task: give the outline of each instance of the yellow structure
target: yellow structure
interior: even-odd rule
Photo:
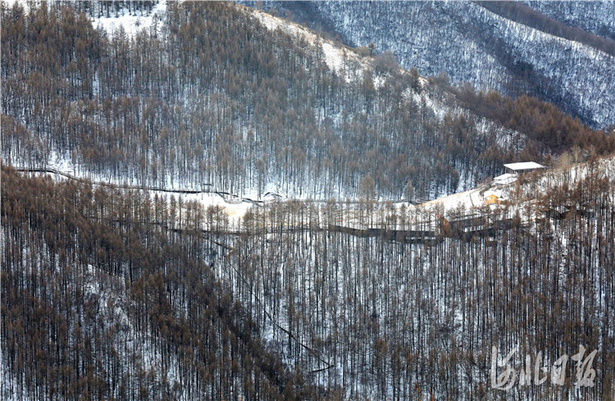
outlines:
[[[500,205],[505,204],[507,200],[506,201],[505,197],[500,190],[489,190],[484,193],[484,199],[485,205]]]
[[[484,198],[485,202],[486,205],[495,204],[499,204],[501,203],[498,197],[494,194],[490,194]]]

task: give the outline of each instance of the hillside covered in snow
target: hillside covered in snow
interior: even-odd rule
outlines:
[[[3,117],[2,155],[6,163],[25,168],[66,168],[72,174],[103,181],[160,187],[221,191],[256,198],[273,191],[289,197],[320,199],[361,197],[368,182],[379,198],[421,200],[468,189],[484,179],[500,174],[502,163],[521,159],[543,161],[575,146],[605,154],[615,147],[615,138],[591,130],[549,104],[525,97],[515,100],[492,93],[478,93],[471,87],[452,88],[443,77],[426,79],[415,70],[404,70],[390,52],[373,56],[322,37],[304,27],[234,3],[152,3],[143,9],[114,11],[93,3],[84,15],[60,4],[36,7],[34,2],[27,8],[3,6]],[[123,23],[137,18],[142,29],[125,29]],[[48,43],[40,41],[41,33],[50,38]],[[77,10],[86,6],[77,2]]]
[[[470,82],[480,90],[496,90],[508,95],[517,96],[525,94],[547,100],[595,128],[605,129],[615,123],[615,114],[611,105],[615,104],[615,2],[551,1],[528,2],[529,6],[517,11],[514,17],[501,11],[506,2],[486,6],[485,2],[419,1],[304,2],[300,8],[294,2],[259,2],[260,7],[291,18],[313,25],[352,46],[367,46],[373,42],[377,51],[391,50],[405,68],[417,68],[420,74],[427,76],[445,73],[455,83]],[[587,41],[579,41],[579,35],[566,35],[564,27],[570,30],[578,29],[591,38]],[[544,28],[561,22],[559,32]],[[523,4],[514,4],[515,9],[523,8]],[[596,46],[595,42],[603,42],[604,46]],[[538,11],[538,17],[531,12]]]
[[[330,201],[319,205],[295,201],[277,202],[250,210],[232,230],[220,210],[151,195],[142,190],[120,190],[83,182],[25,175],[6,167],[2,172],[2,399],[77,400],[81,397],[144,400],[252,399],[257,400],[390,398],[402,401],[416,396],[468,400],[499,395],[506,399],[611,399],[615,389],[610,367],[614,362],[612,261],[615,256],[613,158],[569,166],[569,154],[558,169],[525,177],[508,189],[507,203],[495,207],[473,203],[474,192],[415,208],[366,200],[350,209],[346,203]],[[525,369],[525,355],[544,369],[538,384],[529,387],[517,376],[499,377],[506,368],[496,363],[512,350],[509,368],[518,373]],[[582,357],[589,376],[581,385],[575,377],[580,361],[557,373],[558,359],[564,355]],[[505,393],[497,386],[511,385]]]
[[[615,135],[601,130],[612,117],[612,72],[610,3],[571,6],[529,3],[536,14],[518,11],[522,3],[398,2],[256,3],[251,7],[233,2],[41,2],[1,1],[1,144],[0,399],[5,400],[403,400],[612,400],[615,395],[615,307]],[[530,174],[504,174],[504,163],[533,160],[546,166]],[[580,14],[600,13],[594,22],[580,22]],[[581,27],[585,33],[561,27]]]

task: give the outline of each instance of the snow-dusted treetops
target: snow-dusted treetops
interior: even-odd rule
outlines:
[[[615,158],[613,91],[613,2],[578,4],[447,2],[264,2],[243,4],[220,2],[7,2],[0,2],[2,123],[0,393],[1,400],[481,400],[611,400],[615,395],[615,306]],[[504,175],[504,164],[533,161],[547,167],[531,173]]]

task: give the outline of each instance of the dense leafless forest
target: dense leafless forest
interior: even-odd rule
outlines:
[[[615,218],[613,181],[599,172],[577,182],[555,186],[525,211],[566,209],[526,224],[518,211],[509,226],[486,234],[477,229],[471,237],[444,232],[429,241],[394,240],[383,230],[372,236],[332,229],[331,221],[339,222],[339,205],[332,202],[318,208],[300,203],[280,203],[246,216],[240,233],[228,232],[218,210],[149,199],[148,193],[115,190],[69,181],[56,183],[47,178],[28,178],[5,168],[2,183],[3,252],[2,301],[4,362],[15,387],[4,391],[26,391],[38,399],[116,398],[121,399],[236,399],[316,399],[373,398],[414,399],[425,396],[449,399],[479,399],[500,396],[490,380],[492,346],[507,353],[518,345],[519,351],[512,363],[520,371],[524,365],[520,355],[542,353],[544,365],[550,367],[563,354],[575,354],[579,345],[598,351],[591,367],[595,370],[594,387],[575,389],[575,368],[571,362],[563,385],[518,386],[501,396],[561,399],[580,392],[591,399],[610,399],[613,395],[614,334],[613,329],[613,271]],[[396,227],[414,216],[393,214]]]
[[[343,49],[360,54],[337,71],[328,66],[322,45],[266,28],[247,8],[227,3],[170,3],[161,25],[132,36],[121,30],[114,35],[93,26],[88,15],[113,13],[111,2],[92,6],[55,4],[0,6],[2,26],[2,143],[1,398],[13,400],[315,400],[376,399],[411,400],[572,399],[609,400],[615,398],[615,270],[614,135],[591,129],[552,105],[528,96],[513,98],[463,85],[452,86],[444,75],[426,78],[400,68],[393,55],[378,49]],[[519,177],[505,203],[456,210],[422,209],[414,203],[471,188],[502,172],[502,162],[531,159],[545,163],[550,169]],[[149,190],[177,186],[218,193],[254,193],[259,200],[272,187],[296,200],[256,201],[234,225],[223,207],[183,201],[183,197]],[[70,175],[40,174],[60,159],[71,165]]]
[[[17,6],[2,9],[2,86],[3,130],[2,155],[9,163],[45,168],[53,157],[71,161],[82,174],[101,174],[119,181],[164,186],[179,180],[196,188],[206,186],[238,193],[274,186],[281,192],[325,198],[358,197],[358,183],[368,174],[374,179],[379,196],[398,199],[409,181],[417,198],[423,199],[473,187],[476,182],[500,173],[502,162],[518,159],[542,161],[549,153],[577,145],[585,148],[592,145],[601,153],[613,151],[614,139],[590,130],[548,104],[526,98],[513,101],[495,93],[478,95],[471,87],[452,89],[444,77],[438,77],[421,86],[417,72],[402,72],[393,59],[375,57],[374,68],[362,70],[350,64],[344,68],[358,73],[351,82],[328,68],[323,51],[278,32],[269,32],[247,13],[219,2],[186,6],[170,4],[163,32],[143,32],[133,38],[119,33],[111,37],[103,31],[94,29],[86,16],[66,7],[38,7],[27,14]],[[439,101],[446,104],[444,119],[426,103]]]

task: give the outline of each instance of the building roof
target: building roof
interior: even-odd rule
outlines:
[[[495,196],[497,199],[502,200],[507,200],[504,198],[506,198],[502,192],[502,191],[495,189],[497,190],[489,190],[485,191],[483,195],[484,199],[486,199],[492,196]]]
[[[499,198],[503,195],[502,194],[501,191],[497,190],[489,190],[484,193],[484,198],[486,198],[493,195]]]
[[[519,171],[544,168],[546,167],[542,165],[535,162],[516,162],[518,163],[514,163],[504,164],[504,167],[508,168],[514,171]]]

